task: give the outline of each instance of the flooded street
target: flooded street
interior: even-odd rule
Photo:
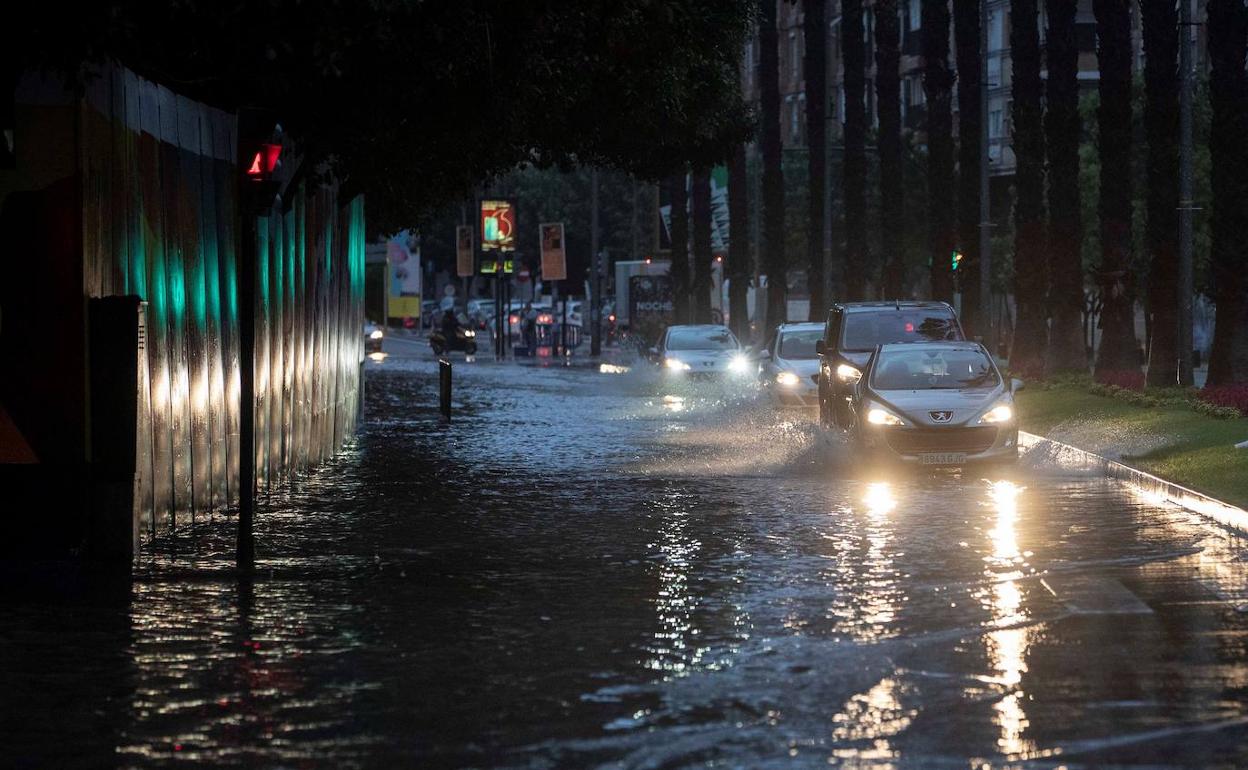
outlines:
[[[233,577],[233,519],[218,517],[148,552],[131,587],[87,578],[36,597],[8,597],[0,613],[0,743],[4,767],[202,766],[337,767],[691,767],[1246,766],[1248,762],[1248,569],[1240,539],[1179,508],[1159,506],[1117,482],[1065,472],[1025,457],[1016,469],[928,474],[879,473],[858,468],[844,446],[807,417],[720,393],[666,392],[651,375],[457,362],[454,422],[438,422],[436,365],[427,359],[394,357],[368,365],[366,420],[358,438],[343,455],[260,507],[257,580],[241,588]]]

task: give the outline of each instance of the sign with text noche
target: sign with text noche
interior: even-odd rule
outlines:
[[[516,214],[514,201],[501,199],[483,199],[480,204],[481,218],[481,250],[486,251],[510,252],[515,250],[516,222]]]
[[[541,237],[541,274],[543,280],[563,280],[567,279],[566,268],[566,256],[564,244],[564,223],[546,223],[538,225]]]
[[[474,258],[472,228],[469,224],[456,227],[457,261],[457,277],[472,277],[474,273]]]

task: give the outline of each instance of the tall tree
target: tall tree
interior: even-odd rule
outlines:
[[[978,85],[981,77],[980,28],[979,2],[958,2],[954,1],[953,8],[958,82],[958,133],[959,137],[957,199],[957,223],[959,244],[964,258],[959,270],[962,295],[962,321],[969,333],[982,334],[979,316],[980,226],[980,183],[981,163],[980,136],[983,112]]]
[[[877,0],[875,6],[876,84],[881,186],[881,205],[880,240],[884,261],[883,295],[885,299],[901,299],[905,290],[905,282],[903,252],[904,196],[901,131],[899,63],[900,59],[899,24],[897,0]]]
[[[1078,51],[1075,30],[1078,0],[1047,0],[1046,60],[1048,71],[1044,125],[1048,157],[1048,197],[1049,219],[1048,243],[1050,264],[1049,299],[1051,317],[1050,330],[1049,365],[1053,371],[1086,371],[1088,364],[1082,329],[1082,314],[1084,305],[1081,207],[1079,177],[1079,149],[1082,128],[1079,110]]]
[[[712,288],[711,265],[713,258],[711,239],[711,213],[710,169],[706,166],[698,166],[693,169],[691,189],[693,262],[691,289],[693,317],[693,323],[711,323],[711,292]]]
[[[1131,270],[1132,243],[1131,168],[1132,121],[1131,41],[1129,0],[1093,0],[1098,42],[1097,54],[1100,73],[1097,142],[1100,161],[1100,197],[1098,211],[1100,220],[1101,262],[1098,271],[1098,284],[1101,296],[1101,338],[1095,371],[1099,379],[1129,375],[1132,380],[1139,374],[1138,350],[1134,330],[1134,289]]]
[[[950,16],[947,0],[922,0],[922,47],[925,64],[924,84],[927,106],[926,120],[928,151],[928,201],[931,293],[934,299],[953,302],[953,278],[951,270],[951,253],[957,244],[958,236],[955,218],[955,200],[948,187],[954,176],[954,154],[952,134],[952,90],[954,76],[948,62],[950,29]]]
[[[760,0],[759,32],[760,54],[759,70],[761,97],[761,147],[763,166],[762,192],[763,240],[763,267],[768,278],[766,331],[787,320],[787,263],[785,257],[785,201],[782,159],[780,110],[777,0]]]
[[[866,142],[865,70],[866,64],[865,37],[862,0],[843,0],[841,21],[843,77],[845,94],[843,180],[845,248],[844,278],[847,300],[864,300],[866,279],[869,274],[870,256],[867,241],[867,213],[866,190],[867,185]]]
[[[1248,164],[1248,148],[1243,141],[1248,132],[1248,77],[1245,73],[1245,59],[1248,48],[1248,13],[1241,0],[1208,0],[1208,45],[1211,64],[1210,83],[1211,118],[1210,137],[1212,203],[1211,236],[1211,285],[1216,307],[1215,329],[1206,385],[1219,385],[1248,382],[1248,282],[1243,276],[1246,267],[1245,250],[1248,239],[1248,177],[1243,173]]]
[[[827,313],[825,294],[825,236],[824,220],[826,197],[826,166],[827,41],[826,0],[803,0],[805,48],[804,73],[806,100],[809,194],[807,279],[810,295],[809,320],[823,320]]]
[[[669,271],[671,278],[673,298],[674,322],[678,324],[689,323],[691,315],[690,300],[691,280],[689,254],[689,223],[688,200],[685,172],[683,168],[668,178],[668,194],[671,205],[671,263]]]
[[[753,273],[748,239],[749,227],[749,195],[745,143],[739,143],[733,150],[730,160],[728,197],[729,211],[729,248],[727,270],[729,278],[729,313],[732,329],[739,339],[745,341],[750,339],[748,299],[749,284]]]
[[[1148,312],[1151,316],[1147,382],[1151,386],[1172,386],[1177,384],[1178,362],[1178,300],[1175,288],[1178,280],[1177,260],[1178,154],[1177,140],[1179,125],[1178,99],[1179,87],[1177,62],[1178,48],[1178,16],[1176,3],[1140,0],[1143,29],[1145,97],[1144,118],[1147,146],[1147,214],[1145,243],[1149,253],[1147,294]]]
[[[1047,345],[1047,316],[1048,252],[1045,245],[1044,178],[1044,149],[1041,64],[1038,30],[1038,9],[1036,0],[1012,0],[1010,42],[1013,68],[1012,89],[1013,149],[1016,161],[1014,222],[1015,228],[1014,285],[1017,313],[1010,353],[1011,370],[1036,376],[1043,374]]]

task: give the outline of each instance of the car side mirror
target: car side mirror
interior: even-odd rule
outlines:
[[[826,347],[824,340],[821,339],[816,341],[815,350],[818,355],[823,355],[827,352]]]
[[[1023,380],[1014,377],[1011,381],[1011,388],[1012,392],[1024,390],[1025,384]]]

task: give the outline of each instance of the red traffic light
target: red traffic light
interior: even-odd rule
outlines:
[[[261,180],[269,178],[273,173],[278,165],[282,148],[280,144],[263,144],[260,150],[256,152],[250,165],[246,172],[247,176],[255,180]]]

